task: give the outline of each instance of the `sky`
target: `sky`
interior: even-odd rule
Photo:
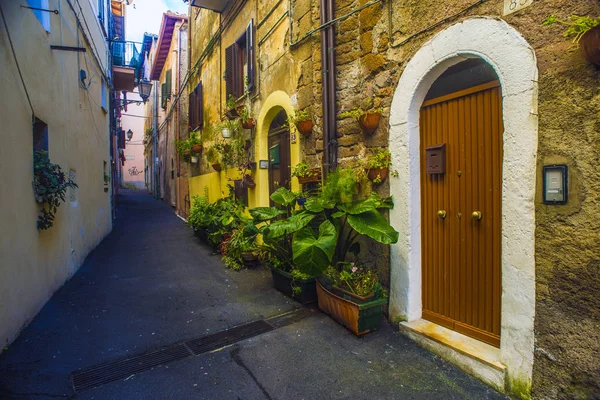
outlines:
[[[158,35],[162,18],[162,14],[168,10],[185,14],[187,14],[188,6],[183,0],[135,0],[133,5],[127,6],[126,15],[126,40],[131,41],[141,42],[143,38],[143,34],[146,32]]]

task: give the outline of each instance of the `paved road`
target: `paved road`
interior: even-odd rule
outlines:
[[[121,194],[118,215],[113,232],[90,254],[76,275],[60,289],[14,343],[0,357],[0,399],[209,399],[499,399],[504,397],[384,325],[380,331],[357,338],[326,316],[316,312],[301,321],[243,341],[219,351],[186,358],[75,395],[69,381],[72,372],[220,331],[245,323],[278,315],[296,309],[298,305],[271,288],[270,273],[262,269],[234,272],[226,270],[208,246],[199,242],[169,207],[140,191],[125,191]]]

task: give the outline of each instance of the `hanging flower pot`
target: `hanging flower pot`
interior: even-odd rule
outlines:
[[[368,178],[371,182],[378,183],[382,183],[387,177],[389,168],[385,167],[386,168],[370,168],[368,171]]]
[[[320,180],[320,169],[318,168],[313,168],[315,169],[310,169],[306,175],[304,176],[298,176],[298,182],[301,184],[305,184],[313,182],[319,182]]]
[[[245,150],[249,150],[250,149],[252,144],[251,141],[252,140],[246,140],[245,143]]]
[[[297,200],[298,205],[300,206],[304,206],[306,202],[306,197],[298,197]]]
[[[253,189],[256,187],[256,184],[253,179],[252,176],[248,175],[245,175],[244,179],[244,183],[248,188]]]
[[[597,26],[587,31],[579,41],[579,47],[582,54],[585,59],[589,62],[600,66],[600,26]]]
[[[200,144],[196,144],[191,147],[191,151],[194,153],[198,153],[202,152],[203,146]]]
[[[380,119],[381,115],[380,113],[365,113],[359,117],[358,121],[360,126],[364,133],[368,135],[372,135],[376,131],[379,124]]]
[[[247,120],[243,121],[242,122],[242,127],[245,129],[253,129],[256,125],[256,120],[253,118],[248,118]]]
[[[198,161],[199,161],[197,156],[191,156],[190,162],[194,164],[198,163]]]
[[[306,120],[298,122],[296,126],[297,126],[298,131],[304,136],[308,136],[312,133],[313,125],[313,121],[309,119],[310,120]]]
[[[215,163],[211,165],[212,167],[215,171],[220,172],[222,170],[221,165],[220,163]]]
[[[228,128],[223,128],[221,131],[222,137],[225,138],[231,138],[232,136],[232,130]]]
[[[232,147],[231,144],[224,144],[223,147],[224,151],[228,152],[230,151]]]

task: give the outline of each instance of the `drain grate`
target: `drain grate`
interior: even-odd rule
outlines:
[[[83,391],[128,377],[134,374],[151,369],[155,367],[188,357],[190,353],[183,344],[171,347],[129,358],[105,364],[85,370],[72,373],[72,383],[75,393]]]
[[[76,393],[94,388],[115,381],[128,378],[132,375],[194,355],[198,355],[225,347],[247,339],[299,321],[310,315],[313,311],[305,309],[300,309],[292,312],[271,318],[267,321],[261,320],[238,326],[230,329],[151,352],[104,364],[84,370],[73,372],[71,376],[72,385]]]
[[[268,323],[262,320],[259,320],[224,331],[186,342],[187,345],[192,352],[197,355],[224,347],[246,339],[252,337],[268,332],[274,329],[274,327]]]

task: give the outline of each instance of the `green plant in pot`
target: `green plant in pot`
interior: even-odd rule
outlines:
[[[557,23],[568,27],[563,33],[564,38],[572,37],[572,47],[578,47],[586,60],[600,66],[600,17],[583,16],[573,15],[567,20],[561,20],[555,15],[550,15],[541,25],[549,26]]]
[[[292,169],[291,176],[297,178],[300,184],[304,184],[312,182],[318,182],[320,179],[320,168],[310,168],[307,164],[303,163],[299,163]]]
[[[238,104],[238,100],[232,95],[229,95],[229,96],[226,101],[226,108],[225,115],[229,120],[233,120],[239,118],[241,115],[241,111],[243,107]]]
[[[37,230],[46,230],[53,226],[57,210],[61,203],[65,201],[66,192],[68,188],[74,189],[78,187],[76,183],[72,180],[67,178],[59,165],[51,163],[46,151],[34,151],[34,179],[32,183],[36,202],[41,205],[40,212],[37,221]],[[106,183],[106,173],[105,178]]]
[[[367,157],[363,164],[367,174],[368,179],[375,184],[379,184],[386,180],[390,168],[392,164],[390,151],[386,149],[371,149],[369,152]]]
[[[359,124],[364,133],[368,135],[372,135],[376,131],[379,124],[380,118],[383,110],[380,108],[372,108],[368,103],[365,109],[359,107],[355,109],[350,110],[340,113],[340,118],[352,118],[356,120]]]
[[[307,109],[297,110],[292,115],[288,116],[288,125],[294,125],[303,136],[308,136],[312,132],[313,126],[313,121],[311,116]]]
[[[220,172],[222,170],[218,148],[218,146],[214,145],[212,145],[206,149],[204,153],[206,158],[208,162],[216,172]]]
[[[247,224],[233,231],[230,238],[226,241],[226,249],[223,261],[229,269],[239,270],[245,267],[252,267],[258,265],[258,247],[256,243],[257,234],[251,222],[249,228]]]
[[[250,109],[247,107],[243,107],[241,110],[240,115],[241,123],[243,128],[246,129],[253,129],[256,125],[256,120],[253,116]]]

